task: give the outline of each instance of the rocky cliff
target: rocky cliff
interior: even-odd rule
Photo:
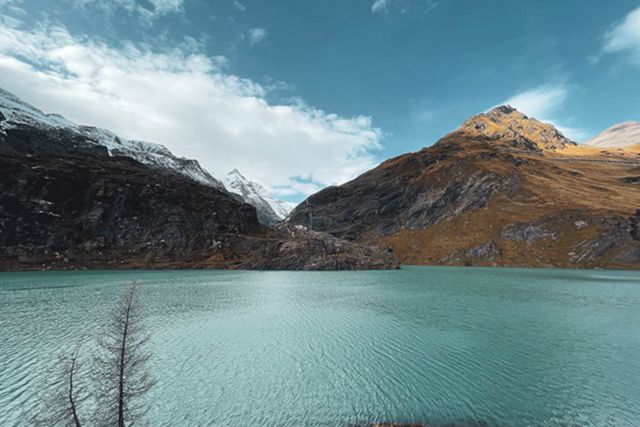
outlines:
[[[403,263],[455,265],[478,265],[640,268],[640,239],[632,231],[638,222],[640,161],[639,152],[622,150],[614,152],[576,145],[552,126],[528,117],[507,105],[467,120],[461,128],[444,137],[431,147],[386,161],[376,168],[341,186],[328,188],[310,197],[292,211],[288,221],[357,242],[375,242],[393,247]]]

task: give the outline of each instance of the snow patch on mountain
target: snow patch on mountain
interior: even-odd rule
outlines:
[[[205,170],[196,160],[178,157],[161,144],[133,140],[129,140],[121,138],[112,132],[104,129],[87,126],[78,126],[78,131],[88,138],[106,147],[110,155],[115,156],[122,156],[132,158],[144,164],[155,166],[175,171],[200,183],[211,186],[218,189],[224,189],[224,185]]]
[[[216,179],[200,166],[196,160],[181,158],[174,155],[165,147],[159,144],[124,139],[109,130],[88,126],[78,125],[57,114],[46,114],[7,91],[0,89],[0,133],[15,126],[24,125],[47,129],[48,128],[64,129],[84,136],[88,144],[97,144],[106,147],[110,155],[129,157],[147,165],[172,170],[203,184],[224,190],[222,183]]]
[[[228,191],[239,195],[248,203],[256,207],[259,215],[263,214],[261,220],[268,224],[274,224],[287,217],[293,206],[285,202],[276,199],[261,185],[246,178],[235,168],[225,176],[222,180]]]
[[[3,117],[0,117],[0,133],[17,125],[28,125],[38,127],[61,128],[75,128],[76,125],[58,114],[45,114],[40,110],[23,101],[14,95],[0,88],[0,110]]]

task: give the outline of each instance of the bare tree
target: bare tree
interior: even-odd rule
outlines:
[[[48,397],[43,399],[39,410],[31,420],[32,426],[52,427],[56,426],[73,427],[81,427],[80,418],[78,414],[78,405],[86,399],[86,394],[84,391],[84,387],[80,387],[76,379],[77,374],[80,369],[79,352],[81,348],[79,343],[71,355],[60,355],[57,367],[59,371],[54,386],[54,390]]]
[[[95,418],[96,425],[125,427],[141,422],[149,409],[144,395],[150,390],[154,383],[147,370],[147,365],[151,355],[146,349],[149,338],[144,326],[143,308],[140,296],[140,286],[134,283],[124,291],[113,312],[104,333],[98,338],[98,349],[94,355],[93,385],[96,389],[95,398],[96,411]]]

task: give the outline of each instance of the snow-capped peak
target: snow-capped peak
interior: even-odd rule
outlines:
[[[288,215],[292,208],[290,204],[276,199],[261,185],[246,178],[235,168],[225,176],[222,180],[228,191],[240,195],[246,202],[251,204],[257,208],[259,216],[262,216],[261,220],[266,223],[273,224],[283,219]]]

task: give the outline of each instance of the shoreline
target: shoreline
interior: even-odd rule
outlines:
[[[592,267],[544,266],[498,265],[415,264],[401,264],[396,268],[373,268],[351,269],[283,269],[261,268],[244,268],[231,265],[225,266],[215,266],[205,265],[200,262],[187,263],[179,262],[169,262],[150,265],[141,265],[137,263],[125,263],[117,265],[110,264],[104,265],[97,264],[88,266],[84,265],[62,266],[58,264],[51,264],[39,267],[26,266],[8,267],[0,259],[0,273],[39,272],[99,271],[190,271],[214,270],[221,271],[244,271],[317,272],[344,272],[351,271],[355,272],[370,271],[396,271],[406,267],[451,268],[478,269],[515,269],[538,270],[595,271],[599,270],[628,272],[640,271],[640,269],[632,266],[598,266]]]

